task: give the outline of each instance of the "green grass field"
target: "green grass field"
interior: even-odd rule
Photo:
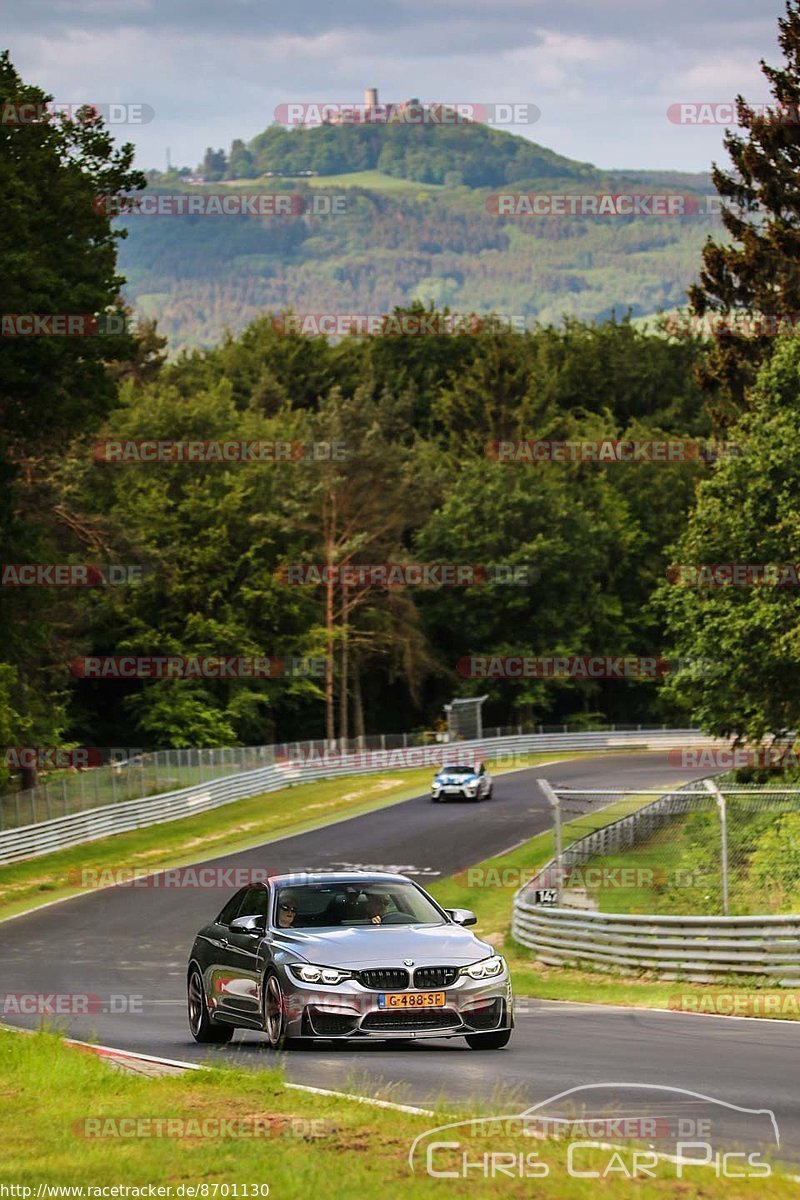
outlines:
[[[51,1032],[27,1036],[0,1030],[0,1136],[3,1184],[33,1189],[22,1197],[36,1196],[40,1185],[69,1188],[163,1186],[165,1197],[187,1196],[190,1185],[203,1200],[267,1196],[287,1200],[319,1196],[355,1200],[378,1194],[421,1200],[428,1197],[575,1200],[597,1196],[636,1197],[680,1196],[682,1200],[754,1200],[795,1196],[797,1185],[775,1169],[769,1178],[718,1180],[712,1168],[684,1167],[679,1181],[677,1165],[662,1158],[651,1169],[656,1178],[631,1181],[618,1164],[632,1165],[634,1145],[622,1141],[606,1149],[582,1149],[578,1170],[607,1173],[599,1179],[579,1179],[568,1174],[566,1141],[550,1139],[535,1141],[494,1121],[436,1135],[460,1142],[456,1149],[434,1149],[430,1161],[434,1171],[460,1169],[465,1152],[470,1163],[488,1163],[483,1173],[472,1168],[465,1177],[434,1178],[425,1171],[425,1150],[436,1138],[425,1133],[449,1121],[484,1115],[512,1115],[525,1107],[504,1097],[491,1105],[465,1105],[455,1112],[442,1105],[429,1117],[288,1089],[278,1069],[253,1072],[228,1067],[156,1079],[121,1073],[93,1055],[65,1045]],[[486,1177],[492,1161],[482,1156],[506,1152],[526,1163],[536,1160],[536,1179],[500,1171],[494,1179]],[[412,1168],[408,1160],[413,1141],[423,1137]]]
[[[428,194],[452,189],[440,184],[427,184],[388,175],[378,170],[364,170],[356,172],[318,176],[301,177],[287,176],[261,177],[257,179],[242,179],[226,180],[212,186],[257,188],[267,190],[279,186],[285,190],[291,190],[297,185],[301,183],[313,188],[329,190],[346,187],[357,187],[388,194]]]
[[[304,180],[310,187],[331,190],[338,188],[357,187],[388,194],[427,195],[455,190],[444,185],[421,183],[391,176],[377,170],[366,170],[364,171],[315,177],[310,177]]]

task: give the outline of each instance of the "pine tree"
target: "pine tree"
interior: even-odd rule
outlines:
[[[697,317],[711,319],[715,340],[713,349],[701,371],[701,384],[711,394],[709,407],[720,428],[728,424],[746,403],[746,393],[760,363],[771,354],[777,329],[800,316],[800,0],[787,0],[785,17],[779,18],[779,43],[786,62],[782,68],[769,67],[762,58],[761,66],[775,102],[761,112],[748,106],[741,95],[737,96],[737,123],[746,135],[728,130],[723,141],[734,168],[727,172],[714,163],[712,177],[716,190],[723,199],[721,217],[731,239],[721,242],[709,237],[704,248],[700,282],[689,289],[690,308]]]

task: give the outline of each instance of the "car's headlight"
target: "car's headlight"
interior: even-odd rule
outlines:
[[[288,964],[289,971],[304,983],[320,983],[330,985],[335,985],[352,977],[351,972],[334,968],[308,964]]]
[[[501,974],[504,970],[506,965],[504,959],[499,955],[495,955],[490,957],[469,965],[461,969],[460,974],[468,976],[474,979],[481,979],[494,977]]]
[[[432,790],[438,790],[443,786],[441,782],[437,779],[435,779],[432,784]]]

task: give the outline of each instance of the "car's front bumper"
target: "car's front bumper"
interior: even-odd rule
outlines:
[[[480,790],[476,788],[466,788],[455,785],[450,785],[436,789],[432,789],[431,796],[435,799],[459,798],[464,799],[475,799],[480,794]]]
[[[491,980],[474,980],[462,976],[450,987],[439,989],[445,992],[445,1007],[384,1009],[379,1002],[380,991],[365,988],[355,981],[346,981],[334,988],[307,984],[297,984],[286,972],[283,982],[286,1006],[287,1032],[289,1037],[408,1039],[458,1036],[513,1028],[513,1000],[511,984],[507,973]]]

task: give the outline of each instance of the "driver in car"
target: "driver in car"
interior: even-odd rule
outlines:
[[[381,924],[384,916],[388,907],[388,897],[382,893],[368,893],[366,903],[366,914],[372,924]]]
[[[278,926],[281,928],[289,928],[293,926],[297,913],[297,904],[296,899],[293,893],[284,890],[280,895],[278,903]]]

